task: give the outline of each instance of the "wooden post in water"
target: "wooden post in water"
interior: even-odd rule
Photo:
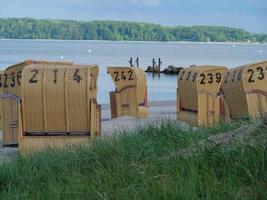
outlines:
[[[133,62],[133,58],[131,57],[129,61],[130,65],[130,67],[134,67]]]
[[[159,70],[160,72],[161,65],[162,63],[161,58],[158,58],[158,64]]]
[[[152,68],[155,69],[156,62],[154,57],[152,60]]]
[[[139,58],[137,56],[136,61],[136,66],[139,67]]]

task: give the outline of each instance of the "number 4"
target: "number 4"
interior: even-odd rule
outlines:
[[[73,76],[73,80],[77,81],[79,84],[82,79],[80,75],[79,74],[79,69],[76,69],[76,70]]]
[[[126,80],[127,79],[124,73],[124,71],[122,71],[121,74],[121,79]]]

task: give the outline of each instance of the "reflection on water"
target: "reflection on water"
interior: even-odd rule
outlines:
[[[153,79],[158,78],[156,79],[160,80],[160,75],[162,74],[158,73],[152,73],[152,77]]]
[[[157,73],[146,73],[148,82],[148,96],[149,100],[157,101],[168,100],[175,100],[176,98],[177,79],[177,75],[169,75]]]

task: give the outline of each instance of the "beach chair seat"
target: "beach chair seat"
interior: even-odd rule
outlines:
[[[110,96],[111,118],[117,118],[123,116],[131,116],[137,118],[144,118],[148,117],[147,94],[147,81],[145,73],[142,69],[135,67],[107,67],[107,71],[111,76],[116,88],[115,91],[110,92]]]
[[[224,81],[222,87],[225,98],[225,101],[228,108],[229,114],[230,119],[238,119],[244,117],[259,117],[267,112],[267,60],[262,62],[254,63],[241,66],[230,69],[225,75]]]
[[[227,67],[214,66],[210,66],[206,65],[204,66],[200,66],[184,68],[179,74],[178,78],[177,101],[177,120],[181,120],[193,125],[205,126],[209,126],[219,121],[223,111],[223,98],[220,94],[220,90],[221,84]]]

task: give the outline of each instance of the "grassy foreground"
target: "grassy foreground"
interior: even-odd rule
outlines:
[[[95,141],[88,146],[43,152],[31,156],[19,157],[14,161],[0,165],[0,199],[123,199],[244,199],[266,199],[267,179],[267,151],[265,142],[258,145],[250,145],[246,143],[230,145],[214,145],[208,148],[198,147],[198,141],[220,132],[225,132],[237,127],[241,124],[221,125],[214,128],[184,131],[176,124],[166,122],[159,125],[149,125],[143,128],[138,128],[134,131],[129,131],[113,138]],[[252,134],[266,136],[266,129],[260,128]],[[199,149],[193,153],[185,154],[186,150],[190,151],[191,147]]]

